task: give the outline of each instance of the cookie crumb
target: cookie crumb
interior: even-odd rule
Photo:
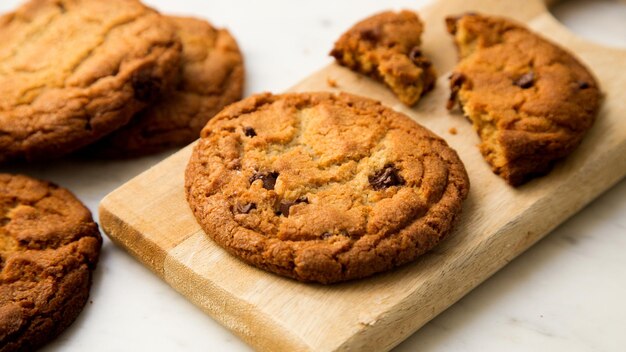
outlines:
[[[334,79],[330,77],[327,77],[327,85],[332,88],[337,88],[338,86],[337,81]]]
[[[451,127],[449,130],[449,133],[453,135],[457,135],[457,131],[458,132],[456,128],[455,127]]]

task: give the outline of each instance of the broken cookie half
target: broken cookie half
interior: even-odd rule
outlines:
[[[554,162],[567,156],[579,145],[596,118],[601,99],[601,95],[598,84],[589,70],[570,53],[527,29],[520,24],[503,18],[472,14],[467,14],[457,17],[448,17],[446,21],[448,30],[453,36],[459,52],[460,61],[450,77],[451,94],[447,109],[453,109],[458,103],[465,115],[471,120],[481,139],[480,151],[495,173],[514,186],[521,185],[532,178],[549,172]]]
[[[330,53],[340,65],[348,67],[352,70],[369,76],[387,85],[399,99],[403,103],[409,106],[414,106],[423,95],[434,88],[436,77],[435,71],[430,60],[425,57],[420,48],[423,25],[416,13],[406,10],[399,12],[384,12],[368,18],[358,23],[341,36]]]

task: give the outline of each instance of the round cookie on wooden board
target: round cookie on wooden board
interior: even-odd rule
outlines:
[[[372,100],[344,93],[337,95],[326,93],[298,93],[279,95],[263,94],[254,96],[229,106],[210,121],[204,129],[187,166],[185,181],[187,199],[199,224],[213,240],[234,255],[260,268],[303,281],[330,283],[365,277],[409,262],[431,249],[450,232],[469,190],[468,176],[457,154],[440,138],[407,117]]]
[[[532,32],[522,25],[507,19],[476,14],[468,14],[447,19],[448,31],[453,34],[461,58],[451,77],[450,84],[452,92],[448,108],[453,108],[457,102],[461,105],[463,112],[473,123],[481,139],[480,151],[495,172],[513,186],[521,185],[532,178],[549,172],[554,163],[570,154],[580,143],[594,122],[600,106],[601,94],[597,81],[588,69],[576,59],[574,55]]]
[[[101,1],[79,0],[32,0],[13,12],[0,17],[0,162],[18,159],[34,160],[63,155],[92,142],[128,123],[135,113],[143,109],[162,93],[170,89],[178,78],[181,44],[170,23],[164,20],[161,15],[134,0],[113,0]]]
[[[20,175],[0,174],[0,352],[33,350],[55,337],[74,321],[87,301],[93,273],[97,262],[102,241],[97,224],[93,221],[89,210],[68,191],[55,185]]]
[[[241,98],[244,84],[244,69],[242,55],[235,40],[226,29],[215,29],[211,24],[203,20],[193,18],[171,17],[166,19],[171,22],[181,39],[183,47],[180,69],[181,80],[175,89],[163,95],[158,102],[137,114],[129,124],[109,135],[88,149],[99,155],[113,157],[126,157],[142,155],[161,151],[172,147],[183,146],[197,139],[200,131],[207,121],[227,105]]]

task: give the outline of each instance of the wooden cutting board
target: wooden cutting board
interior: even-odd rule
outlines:
[[[100,224],[109,236],[191,301],[258,350],[289,351],[388,350],[413,333],[623,177],[626,170],[626,52],[599,46],[573,36],[550,15],[541,1],[452,0],[439,2],[419,12],[426,24],[424,52],[431,57],[441,75],[436,89],[413,109],[402,106],[382,85],[333,64],[314,74],[293,88],[293,91],[343,90],[377,99],[408,115],[446,139],[459,153],[469,172],[472,188],[455,232],[431,253],[414,263],[389,273],[353,282],[330,286],[300,283],[258,270],[233,258],[207,238],[194,219],[184,197],[183,174],[193,145],[186,148],[122,186],[102,200],[100,208]],[[466,11],[477,11],[513,17],[574,52],[592,69],[600,81],[605,97],[597,122],[578,149],[547,176],[514,190],[492,173],[477,150],[478,138],[465,118],[458,113],[448,113],[445,108],[448,91],[447,77],[457,58],[451,38],[445,31],[444,16]],[[335,79],[339,88],[329,88],[327,78]],[[455,136],[448,132],[451,126],[459,131]]]

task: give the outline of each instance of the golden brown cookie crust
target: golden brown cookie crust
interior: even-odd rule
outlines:
[[[91,1],[87,0],[32,0],[13,12],[0,17],[0,162],[18,159],[31,160],[63,155],[94,141],[127,123],[134,114],[145,107],[164,91],[169,90],[177,77],[180,58],[180,43],[171,26],[157,13],[134,0]]]
[[[266,270],[303,281],[330,283],[364,277],[407,263],[429,250],[449,233],[467,195],[470,184],[465,169],[455,152],[440,138],[408,118],[372,100],[348,94],[305,93],[278,95],[264,94],[251,97],[227,107],[206,125],[186,169],[186,192],[188,201],[200,225],[209,236],[235,256]]]
[[[461,60],[455,69],[450,82],[452,93],[448,108],[452,108],[457,102],[461,105],[465,115],[469,117],[481,138],[480,150],[495,172],[513,186],[522,184],[535,176],[547,173],[555,162],[567,156],[579,145],[587,131],[591,128],[600,106],[601,94],[597,82],[589,70],[570,53],[532,32],[520,24],[503,18],[473,14],[447,18],[448,30],[453,35],[458,48]]]
[[[33,350],[55,337],[74,321],[87,301],[93,271],[97,263],[101,242],[99,231],[88,209],[68,191],[55,185],[19,175],[0,174],[0,352]]]
[[[235,40],[226,29],[215,29],[209,22],[193,18],[165,17],[172,23],[181,39],[183,47],[181,66],[181,80],[175,90],[167,93],[154,105],[137,114],[130,123],[102,140],[95,145],[93,151],[100,155],[115,157],[127,157],[148,154],[179,146],[183,146],[197,139],[200,131],[207,121],[227,105],[241,98],[243,93],[244,77],[243,58]]]
[[[400,12],[384,12],[370,17],[356,24],[339,38],[330,54],[336,59],[338,63],[351,69],[369,76],[387,85],[402,102],[409,106],[415,105],[422,96],[434,88],[436,80],[436,73],[430,60],[424,56],[420,48],[423,26],[417,14],[411,11],[404,10]]]

